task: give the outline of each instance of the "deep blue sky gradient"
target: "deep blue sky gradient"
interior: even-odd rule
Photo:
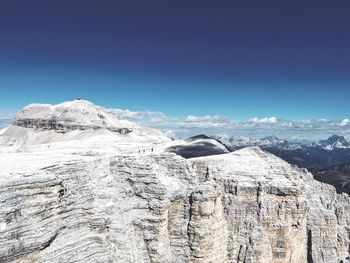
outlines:
[[[350,75],[350,2],[345,0],[329,1],[252,1],[246,0],[232,1],[174,1],[162,0],[152,1],[85,0],[33,1],[6,0],[0,2],[0,109],[15,111],[31,102],[42,102],[55,103],[80,97],[108,107],[161,111],[169,115],[206,114],[224,115],[236,119],[271,116],[292,119],[315,119],[319,118],[340,119],[349,117]]]

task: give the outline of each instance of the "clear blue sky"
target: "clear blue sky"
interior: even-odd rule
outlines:
[[[55,103],[76,98],[83,98],[108,107],[160,111],[169,115],[206,114],[227,116],[234,119],[271,116],[289,119],[315,119],[319,118],[340,119],[349,118],[350,78],[350,2],[345,0],[329,1],[206,1],[170,1],[166,0],[150,1],[85,0],[29,1],[10,0],[0,2],[0,110],[16,111],[28,103],[35,102]]]

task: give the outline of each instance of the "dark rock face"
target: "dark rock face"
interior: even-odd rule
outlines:
[[[331,147],[331,149],[335,147],[336,144],[340,144],[341,147],[349,147],[350,145],[347,141],[344,136],[332,135],[334,136],[329,137],[328,139],[319,141],[316,145],[316,146],[321,147]]]
[[[203,134],[202,134],[191,137],[184,140],[185,143],[179,143],[178,145],[174,145],[167,148],[166,151],[174,153],[188,159],[189,158],[199,157],[204,156],[217,155],[227,153],[232,151],[224,144],[216,139]]]
[[[212,139],[212,138],[204,134],[200,134],[200,135],[193,136],[188,138],[188,139],[185,140],[187,141],[194,141],[200,139]]]
[[[350,149],[335,149],[331,151],[320,148],[312,147],[304,147],[294,150],[286,150],[274,146],[270,147],[261,147],[266,151],[270,152],[288,162],[295,165],[309,169],[315,176],[316,180],[333,185],[339,194],[343,192],[350,194]]]
[[[20,126],[25,128],[29,128],[45,130],[54,130],[58,132],[64,133],[69,131],[78,130],[84,130],[91,129],[95,130],[105,128],[113,132],[116,132],[122,134],[127,134],[131,132],[132,132],[132,130],[128,128],[124,128],[108,127],[90,125],[76,124],[72,123],[72,121],[68,119],[63,121],[58,121],[55,119],[27,119],[29,118],[23,119],[19,118],[14,121],[13,124],[14,125]]]
[[[228,153],[214,144],[213,144],[209,142],[199,142],[189,145],[184,145],[186,146],[179,145],[170,147],[166,150],[169,152],[172,152],[185,158],[190,158],[203,156],[207,156],[221,154]]]
[[[327,167],[323,169],[317,169],[311,170],[316,180],[327,183],[333,185],[336,189],[338,193],[340,193],[344,192],[350,194],[350,163],[346,163],[344,164],[343,164]]]
[[[299,149],[293,150],[287,150],[272,146],[262,147],[265,150],[274,154],[288,162],[305,168],[312,169],[321,169],[326,167],[340,164],[345,163],[350,163],[350,149],[337,149],[330,151],[313,147],[303,147]]]

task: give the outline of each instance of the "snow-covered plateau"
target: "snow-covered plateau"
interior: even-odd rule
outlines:
[[[347,262],[350,255],[350,197],[346,194],[338,195],[332,186],[315,181],[308,171],[293,166],[257,147],[249,147],[230,153],[214,140],[210,142],[223,154],[185,159],[166,150],[174,146],[201,143],[201,138],[191,141],[174,141],[159,131],[137,125],[121,118],[112,111],[83,100],[76,100],[56,105],[32,104],[24,108],[17,116],[12,125],[0,131],[0,262],[122,262],[181,262],[300,263],[304,262],[329,263]]]

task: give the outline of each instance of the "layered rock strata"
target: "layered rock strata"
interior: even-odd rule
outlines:
[[[21,171],[21,165],[27,157],[17,154],[15,158],[18,162],[14,169],[2,170],[0,189],[0,262],[238,262],[313,262],[328,263],[345,261],[349,254],[350,240],[350,198],[346,195],[337,195],[333,187],[313,180],[312,175],[305,170],[293,167],[276,157],[257,148],[249,148],[228,154],[186,160],[174,154],[162,154],[138,156],[132,155],[111,156],[102,158],[97,156],[81,157],[65,161],[52,159],[52,165],[41,166],[39,159],[43,156],[31,157],[34,167],[29,171]]]

